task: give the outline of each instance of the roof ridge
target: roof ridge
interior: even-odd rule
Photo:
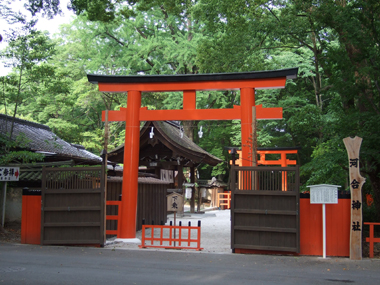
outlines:
[[[51,131],[50,127],[46,125],[29,121],[15,117],[14,119],[16,124],[17,123],[18,123],[22,125],[27,125],[46,130]],[[13,118],[14,117],[3,114],[0,114],[0,118],[5,118],[3,119],[7,120],[9,119],[10,123],[12,119],[13,121]]]

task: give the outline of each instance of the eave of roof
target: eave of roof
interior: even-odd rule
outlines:
[[[175,153],[181,155],[188,160],[193,162],[197,164],[204,163],[214,166],[223,161],[215,156],[209,153],[197,145],[193,142],[185,135],[181,138],[178,127],[177,127],[170,122],[153,122],[151,121],[146,123],[140,132],[140,141],[142,145],[140,145],[140,151],[145,145],[147,139],[142,139],[145,137],[149,137],[150,126],[155,126],[155,136],[161,138],[161,143],[167,148],[171,149]],[[108,159],[115,162],[121,163],[123,161],[120,161],[121,155],[124,151],[124,144],[109,152]],[[113,156],[112,154],[118,154]],[[145,144],[142,143],[145,141]]]
[[[139,75],[117,76],[103,75],[87,74],[88,81],[95,84],[100,83],[153,83],[160,82],[164,83],[177,82],[193,82],[216,81],[241,80],[252,79],[277,78],[284,77],[287,79],[296,79],[298,72],[298,68],[288,68],[290,69],[285,69],[265,71],[240,72],[238,73],[225,73],[203,74],[187,74],[165,75]]]
[[[2,114],[0,114],[0,134],[8,137],[12,122],[14,119],[14,127],[12,136],[12,140],[14,140],[19,136],[24,136],[23,144],[19,145],[18,149],[27,150],[44,154],[45,158],[45,161],[59,161],[71,159],[75,160],[76,163],[87,164],[101,164],[102,160],[100,157],[84,149],[84,147],[66,142],[53,133],[48,126],[16,118]]]
[[[172,125],[161,121],[157,121],[153,123],[171,145],[174,148],[180,150],[185,156],[187,151],[189,157],[190,155],[195,156],[195,155],[199,157],[199,161],[196,161],[196,163],[200,163],[202,160],[206,163],[210,165],[214,166],[223,161],[215,156],[214,156],[203,149],[193,142],[186,136],[181,137],[179,133],[179,129]]]

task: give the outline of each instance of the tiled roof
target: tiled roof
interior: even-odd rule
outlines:
[[[20,119],[15,118],[14,129],[13,128],[12,140],[21,139],[20,142],[19,149],[23,149],[44,154],[47,161],[53,161],[69,159],[73,159],[76,163],[101,164],[102,158],[88,151],[82,146],[74,144],[71,144],[63,140],[53,133],[48,126]],[[9,136],[11,125],[13,118],[2,114],[0,114],[0,134],[4,136]]]
[[[215,156],[209,153],[190,140],[190,138],[183,134],[182,138],[180,134],[180,129],[178,125],[177,126],[174,122],[158,121],[157,121],[153,123],[158,125],[157,126],[172,140],[172,142],[177,144],[190,151],[197,153],[202,154],[208,158],[212,159],[216,162],[215,164],[222,162],[222,160]]]
[[[169,121],[147,121],[140,131],[140,161],[144,155],[144,150],[152,147],[151,143],[143,137],[148,137],[152,126],[155,131],[155,135],[162,144],[164,148],[169,149],[172,153],[173,157],[168,157],[167,152],[164,155],[166,160],[176,161],[178,156],[180,156],[186,161],[191,161],[195,164],[205,163],[214,166],[223,161],[222,160],[206,151],[193,142],[184,133],[181,138],[179,125],[175,122]],[[110,152],[109,152],[108,160],[118,163],[123,163],[124,143]],[[162,148],[158,150],[154,150],[159,157],[163,150]]]

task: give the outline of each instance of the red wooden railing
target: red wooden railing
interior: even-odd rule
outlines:
[[[227,209],[230,209],[231,197],[231,193],[229,192],[227,193],[218,193],[218,207],[220,208],[222,206],[227,206]]]
[[[118,215],[106,215],[106,220],[117,220],[118,222],[118,229],[116,230],[106,230],[106,235],[115,235],[119,236],[118,232],[119,228],[120,214],[121,211],[120,210],[121,201],[106,201],[106,205],[118,206]]]
[[[366,238],[366,242],[369,242],[369,257],[372,258],[374,257],[374,243],[376,242],[380,242],[380,238],[375,238],[374,235],[374,226],[376,225],[380,225],[380,223],[369,222],[365,222],[364,225],[369,225],[370,227],[369,237]]]
[[[201,230],[200,221],[198,221],[198,226],[191,226],[190,221],[188,226],[182,226],[180,221],[180,226],[166,225],[143,225],[142,230],[142,238],[140,248],[155,248],[178,249],[194,249],[198,251],[202,251],[201,244]],[[196,234],[196,238],[192,238],[191,235],[195,230]],[[150,233],[146,232],[150,229]]]

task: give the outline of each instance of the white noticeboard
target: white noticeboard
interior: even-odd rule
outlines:
[[[308,186],[306,187],[310,187],[310,203],[313,204],[337,204],[338,202],[338,187],[341,187],[336,185],[320,184],[322,185],[316,185]]]
[[[322,220],[323,226],[322,224],[323,230],[323,258],[326,258],[326,208],[325,204],[337,204],[338,202],[338,189],[339,185],[319,184],[320,185],[316,185],[306,186],[310,188],[310,204],[322,204]]]
[[[19,181],[19,173],[20,175],[19,167],[12,167],[0,166],[0,181]]]

